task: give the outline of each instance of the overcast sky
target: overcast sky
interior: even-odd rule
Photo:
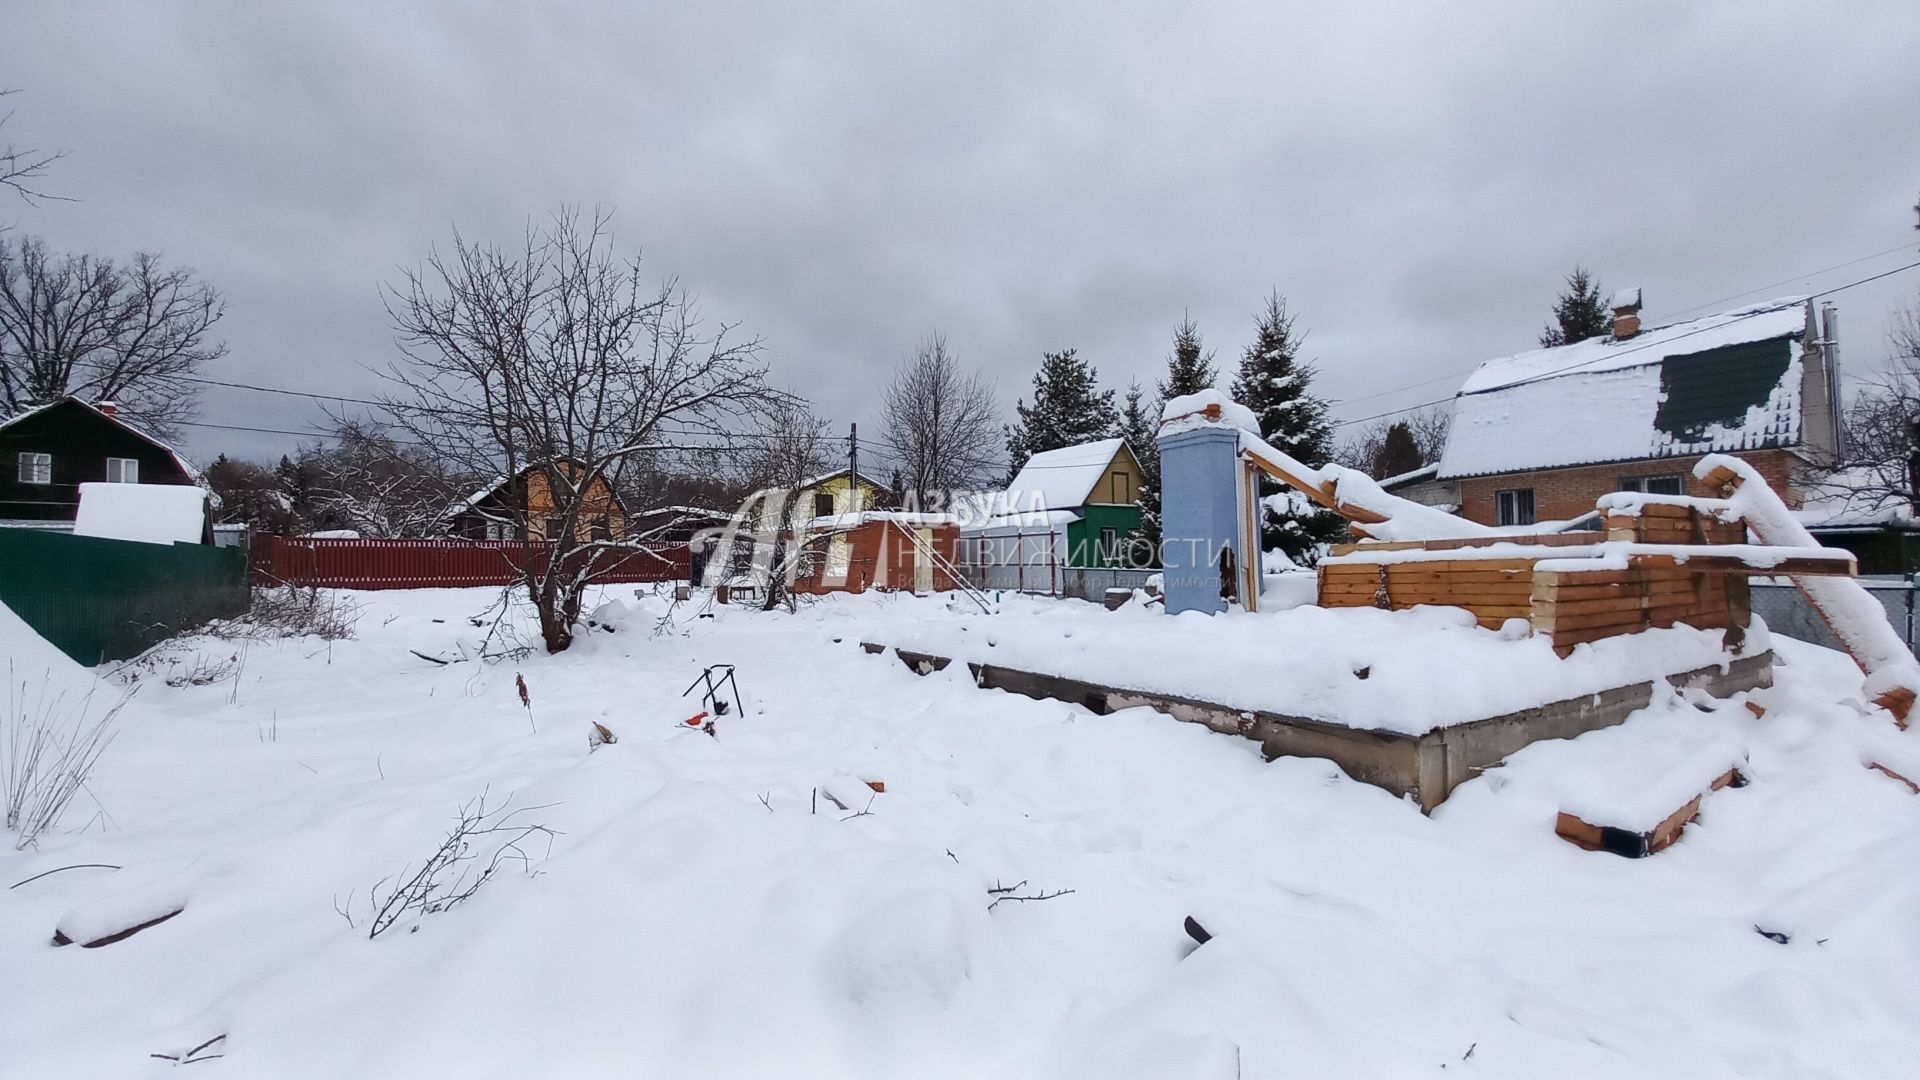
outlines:
[[[1450,394],[1476,362],[1532,346],[1563,274],[1578,260],[1611,287],[1641,285],[1651,323],[1749,291],[1753,299],[1830,287],[1920,258],[1920,3],[1422,3],[1216,6],[1016,4],[877,5],[567,4],[19,4],[0,17],[0,86],[17,88],[7,142],[68,151],[45,185],[76,201],[0,206],[0,221],[69,249],[121,255],[146,248],[196,268],[228,296],[227,356],[207,375],[331,393],[366,392],[395,349],[377,289],[451,233],[503,240],[564,202],[613,207],[622,244],[694,288],[710,318],[736,320],[765,339],[775,376],[836,422],[870,424],[890,367],[932,329],[994,379],[1009,414],[1045,350],[1076,346],[1110,386],[1155,378],[1184,310],[1230,369],[1269,287],[1287,295],[1338,415],[1350,419]],[[1845,362],[1856,372],[1883,361],[1888,312],[1920,297],[1920,270],[1840,294]],[[325,419],[314,403],[222,389],[203,398],[203,422],[305,430]],[[298,440],[197,427],[186,441],[190,455],[276,456]],[[1816,276],[1809,273],[1904,244],[1894,252]]]

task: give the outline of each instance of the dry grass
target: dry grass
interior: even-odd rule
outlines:
[[[73,798],[84,788],[92,769],[113,738],[117,716],[130,695],[123,696],[104,710],[96,709],[93,688],[77,695],[52,690],[44,680],[37,691],[10,666],[5,716],[0,716],[0,803],[4,803],[6,829],[15,833],[15,849],[34,847],[39,837],[57,825]]]

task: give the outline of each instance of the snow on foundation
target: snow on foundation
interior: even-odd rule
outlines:
[[[75,535],[163,544],[201,542],[206,521],[206,492],[197,486],[172,484],[128,484],[91,482],[80,484],[80,500],[74,527]]]
[[[1481,628],[1471,613],[1461,608],[1423,606],[1400,611],[1304,606],[1281,611],[1210,616],[1191,612],[1171,617],[1133,604],[1109,613],[1096,606],[1006,597],[999,617],[959,613],[899,620],[880,618],[862,629],[863,640],[954,659],[1082,680],[1109,687],[1164,694],[1353,727],[1413,735],[1727,662],[1722,631],[1678,626],[1613,637],[1581,646],[1563,660],[1544,636],[1520,638]],[[1769,648],[1765,628],[1757,619],[1740,655],[1756,655]]]

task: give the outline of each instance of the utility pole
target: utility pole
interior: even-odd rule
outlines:
[[[850,432],[849,477],[848,481],[849,493],[849,513],[859,513],[859,476],[857,468],[858,452],[857,422],[850,423]]]

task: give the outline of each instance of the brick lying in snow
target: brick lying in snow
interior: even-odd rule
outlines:
[[[187,895],[176,886],[159,886],[130,891],[72,909],[58,921],[51,944],[61,946],[78,943],[84,948],[94,948],[118,942],[181,914],[187,905]]]

